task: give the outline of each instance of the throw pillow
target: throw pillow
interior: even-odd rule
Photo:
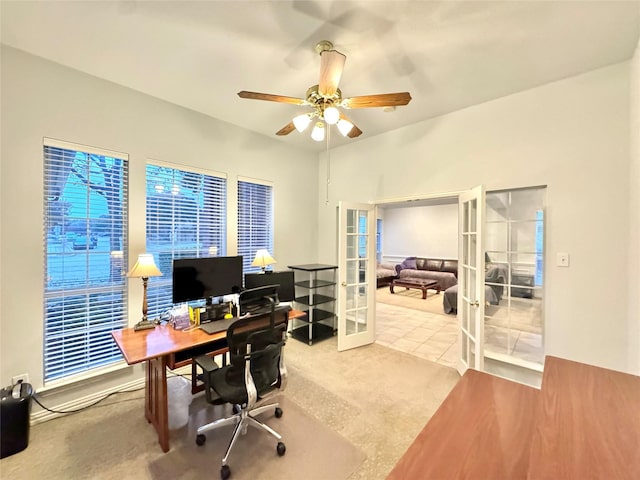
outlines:
[[[417,257],[407,257],[402,263],[402,268],[405,269],[417,269],[416,258]]]

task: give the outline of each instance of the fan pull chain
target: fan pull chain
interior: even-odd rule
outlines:
[[[330,125],[327,124],[326,133],[326,142],[327,164],[327,168],[326,191],[326,198],[325,203],[329,205],[329,195],[330,177],[330,170],[331,166],[330,159],[330,135],[331,130]]]

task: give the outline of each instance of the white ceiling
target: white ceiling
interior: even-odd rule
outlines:
[[[343,97],[409,91],[413,98],[410,104],[387,113],[380,109],[351,110],[346,113],[363,131],[362,139],[403,126],[631,58],[640,36],[640,1],[491,1],[357,1],[190,1],[174,2],[126,1],[30,2],[1,0],[2,43],[245,128],[306,149],[319,150],[325,147],[309,138],[309,131],[276,138],[275,133],[306,107],[238,98],[237,91],[246,90],[304,98],[307,88],[319,82],[319,57],[314,51],[315,43],[326,38],[348,57],[340,85]],[[337,132],[331,136],[332,147],[359,140],[342,138]]]

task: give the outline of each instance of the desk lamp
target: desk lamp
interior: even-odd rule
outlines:
[[[147,311],[148,307],[147,302],[147,288],[148,278],[154,276],[162,276],[162,273],[155,264],[154,259],[152,254],[144,253],[146,254],[140,254],[136,263],[133,267],[127,274],[128,277],[135,278],[142,278],[143,284],[143,291],[142,320],[134,326],[134,331],[150,329],[155,328],[155,324],[147,320]]]
[[[267,265],[271,265],[276,263],[276,261],[266,249],[259,249],[256,254],[254,259],[251,265],[253,266],[257,266],[261,267],[261,273],[265,273]]]

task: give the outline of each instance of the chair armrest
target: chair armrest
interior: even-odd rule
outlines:
[[[200,355],[193,360],[202,368],[204,372],[211,372],[220,368],[220,367],[213,359],[213,358],[207,355]]]
[[[213,358],[207,355],[200,355],[192,360],[203,370],[203,380],[205,387],[205,391],[206,399],[208,403],[214,403],[215,399],[212,397],[212,393],[211,382],[210,377],[212,372],[220,368],[218,364],[213,360]]]

